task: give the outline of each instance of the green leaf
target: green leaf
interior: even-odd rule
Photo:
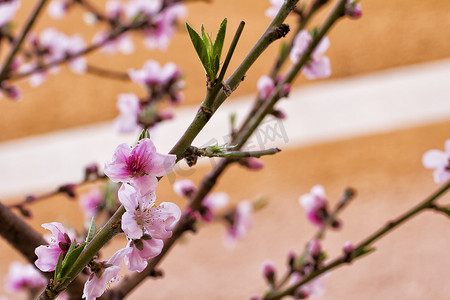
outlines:
[[[207,51],[208,57],[211,64],[211,53],[212,45],[211,38],[206,34],[204,30],[204,26],[202,24],[201,29],[202,39]]]
[[[92,240],[96,233],[96,226],[95,219],[96,218],[92,217],[89,228],[88,233],[86,237],[86,243],[88,243]]]
[[[68,251],[63,262],[61,270],[60,275],[59,277],[63,278],[74,264],[80,255],[86,245],[86,242],[82,244],[77,247],[72,247],[72,245],[75,245],[75,242],[72,242],[71,246]]]
[[[55,282],[59,280],[61,277],[60,275],[62,266],[63,258],[63,252],[60,252],[57,263],[55,268],[54,279]]]
[[[145,138],[150,138],[150,135],[148,130],[146,129],[144,129],[141,133],[138,139],[138,141],[139,141]]]
[[[221,55],[223,48],[226,33],[227,19],[225,17],[220,26],[214,42],[213,48],[212,55],[215,59],[218,57],[217,60],[220,62]]]
[[[212,70],[214,74],[217,74],[219,70],[220,66],[220,58],[217,56],[215,56],[213,66],[212,64],[213,69],[214,70]]]
[[[198,56],[207,74],[211,76],[210,71],[210,61],[205,43],[203,41],[196,31],[191,28],[187,22],[186,26],[191,40]]]

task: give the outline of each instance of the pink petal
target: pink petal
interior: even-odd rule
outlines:
[[[149,174],[151,174],[155,176],[163,176],[171,172],[176,162],[176,155],[155,153],[152,155],[152,159],[150,162],[148,170],[149,170]]]
[[[434,180],[437,183],[444,183],[450,180],[450,170],[449,170],[442,168],[437,168],[434,172],[433,174]]]
[[[330,44],[329,39],[328,37],[323,37],[322,39],[316,47],[312,54],[313,57],[319,57],[323,55],[329,47]]]
[[[446,153],[450,156],[450,139],[446,140],[444,148]]]
[[[147,267],[147,260],[142,257],[139,254],[140,251],[137,248],[131,247],[132,251],[124,258],[125,263],[130,271],[134,271],[141,272]]]
[[[54,271],[60,254],[63,251],[56,245],[52,245],[48,246],[40,246],[35,249],[35,254],[36,254],[38,258],[35,262],[36,267],[40,269],[41,271],[45,272],[49,272]]]
[[[118,146],[115,151],[113,156],[112,161],[105,163],[104,171],[105,175],[109,177],[113,182],[119,182],[123,181],[125,182],[130,179],[129,171],[126,170],[126,162],[131,153],[132,149],[125,143]]]
[[[422,158],[422,162],[425,168],[433,169],[436,168],[442,167],[448,164],[448,160],[447,155],[443,152],[439,150],[429,150],[424,154]]]
[[[140,196],[148,196],[149,194],[153,194],[157,186],[158,182],[157,178],[155,176],[149,175],[145,175],[143,176],[135,177],[131,182],[131,184],[136,190]]]
[[[121,227],[122,225],[122,230],[126,233],[127,237],[131,239],[138,239],[142,237],[143,235],[143,231],[142,226],[138,225],[135,218],[134,213],[128,212],[127,210],[122,216],[122,222]]]
[[[302,68],[302,72],[305,76],[307,79],[311,80],[319,78],[328,78],[331,74],[331,69],[330,62],[328,57],[323,56],[317,59],[315,59],[311,61],[306,65]]]
[[[119,200],[124,206],[126,210],[130,212],[134,212],[138,206],[139,202],[136,194],[136,190],[131,186],[127,184],[123,183],[118,192],[118,196]]]

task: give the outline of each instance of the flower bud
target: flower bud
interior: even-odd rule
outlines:
[[[347,258],[349,258],[353,255],[354,251],[354,245],[349,241],[348,241],[344,243],[343,247],[343,251]]]
[[[60,186],[58,190],[58,192],[67,194],[67,196],[71,198],[75,198],[76,196],[75,187],[77,186],[74,184],[65,184],[67,185]]]
[[[287,259],[288,267],[289,265],[290,269],[293,269],[294,267],[295,262],[296,258],[296,254],[295,251],[292,250],[288,252]]]
[[[284,84],[281,91],[280,96],[281,97],[288,97],[290,92],[291,88],[290,84]]]
[[[272,285],[275,283],[275,279],[276,269],[274,265],[271,261],[268,260],[263,263],[261,272],[268,282],[268,283]]]
[[[240,165],[247,167],[249,170],[253,170],[254,171],[262,169],[264,167],[264,163],[259,159],[252,157],[247,157],[249,158],[245,158],[241,159],[238,161]]]
[[[318,260],[320,256],[322,253],[322,248],[319,240],[318,239],[314,239],[309,243],[308,247],[308,251],[314,260]]]
[[[192,181],[191,181],[187,179],[182,179],[184,180],[179,180],[174,183],[173,188],[176,194],[180,196],[188,198],[195,192],[196,188]]]
[[[348,0],[345,6],[345,14],[354,19],[360,18],[362,15],[362,10],[361,5],[358,1],[352,0]]]
[[[283,120],[286,119],[286,115],[283,111],[276,109],[274,109],[271,113],[275,118]]]

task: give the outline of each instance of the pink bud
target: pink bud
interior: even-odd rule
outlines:
[[[275,109],[274,109],[271,114],[276,118],[279,119],[283,120],[286,119],[286,115],[283,111]]]
[[[314,259],[318,259],[320,256],[322,252],[322,248],[319,240],[317,239],[313,239],[308,246],[308,251]]]
[[[272,284],[276,281],[275,280],[276,269],[274,265],[271,261],[268,260],[264,262],[262,266],[261,271],[263,275],[267,280],[270,284]]]
[[[284,84],[281,91],[280,97],[288,97],[288,96],[290,92],[291,88],[290,84]]]
[[[362,11],[361,4],[357,1],[352,0],[348,0],[345,7],[345,14],[354,19],[360,18],[362,15]]]
[[[266,100],[267,99],[271,96],[275,89],[275,85],[273,79],[268,76],[264,75],[262,76],[261,76],[257,83],[257,87],[259,95],[262,100]]]
[[[353,253],[354,249],[354,246],[350,241],[346,241],[343,246],[343,249],[344,253],[348,255]]]
[[[296,255],[295,251],[291,250],[288,253],[287,258],[288,266],[291,268],[295,267],[294,266],[295,261],[296,257]]]
[[[246,167],[250,170],[252,170],[254,171],[262,169],[264,167],[264,163],[259,159],[252,157],[247,157],[249,158],[244,158],[239,160],[239,164],[240,164]]]
[[[191,181],[187,179],[182,179],[184,180],[179,180],[174,183],[173,188],[176,194],[180,195],[178,196],[186,197],[188,198],[196,190],[195,186],[192,181]]]

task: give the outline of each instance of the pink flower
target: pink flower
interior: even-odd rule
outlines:
[[[133,250],[129,247],[118,250],[106,263],[101,264],[101,270],[97,273],[92,273],[89,278],[85,284],[82,298],[86,298],[86,300],[94,300],[102,295],[110,283],[118,280],[118,274],[122,267],[118,265],[121,264],[120,263],[128,253]]]
[[[114,39],[106,41],[110,35],[106,32],[100,32],[93,36],[92,42],[95,44],[104,44],[99,51],[109,54],[114,54],[118,52],[127,55],[133,53],[135,49],[134,44],[130,35],[126,33],[121,34],[121,35]]]
[[[65,17],[67,13],[68,7],[68,3],[64,2],[66,1],[58,0],[54,0],[50,2],[48,6],[47,11],[50,16],[55,19],[61,19]]]
[[[155,200],[156,196],[153,194],[148,194],[145,196],[140,196],[132,186],[125,184],[123,184],[119,190],[118,196],[120,201],[124,206],[126,210],[122,217],[122,228],[129,239],[140,239],[145,233],[149,234],[152,238],[159,239],[168,239],[172,234],[171,230],[180,218],[181,212],[178,206],[169,202],[164,202],[157,206],[155,204]]]
[[[252,221],[253,205],[248,201],[242,201],[237,205],[233,221],[227,233],[225,243],[229,246],[234,246],[234,244],[245,236],[252,225]]]
[[[66,53],[69,55],[75,55],[81,52],[86,48],[86,44],[81,36],[77,34],[71,37],[67,37],[67,44]],[[86,58],[82,56],[76,56],[78,57],[71,58],[68,63],[69,67],[73,73],[82,74],[86,73],[87,65]]]
[[[274,18],[280,9],[283,5],[284,4],[284,0],[270,0],[270,2],[272,6],[265,11],[265,15],[270,18]]]
[[[352,254],[355,249],[353,243],[350,241],[346,241],[343,246],[343,252],[348,255]]]
[[[173,188],[176,194],[182,197],[190,197],[190,196],[194,191],[195,193],[196,188],[193,182],[187,179],[181,179],[183,180],[178,180],[174,183]]]
[[[11,20],[15,15],[21,4],[20,0],[11,1],[4,1],[0,2],[0,27],[2,27],[9,23]]]
[[[423,156],[422,161],[425,168],[431,169],[435,169],[433,174],[435,183],[442,183],[447,182],[450,178],[450,138],[445,143],[445,150],[443,151],[433,149],[426,152]]]
[[[307,79],[326,78],[331,75],[331,70],[329,58],[323,55],[329,46],[329,39],[325,36],[319,43],[314,50],[311,55],[310,60],[307,64],[302,67],[302,72],[306,77]],[[293,47],[290,53],[290,57],[293,62],[296,63],[300,60],[300,58],[307,49],[312,40],[311,36],[307,30],[301,30],[297,35],[294,40]]]
[[[158,13],[161,9],[163,5],[163,1],[161,0],[131,0],[126,4],[125,9],[125,13],[127,17],[129,20],[133,20],[138,14],[142,14],[146,16],[152,16]]]
[[[259,95],[259,96],[262,100],[266,100],[267,99],[274,93],[275,89],[275,84],[273,80],[268,76],[265,75],[261,76],[257,83],[257,87]]]
[[[347,2],[345,8],[345,14],[354,19],[360,18],[362,15],[362,9],[361,5],[359,1],[351,0],[347,0]]]
[[[223,207],[229,202],[229,198],[227,194],[222,192],[220,192],[216,193],[208,194],[202,201],[202,206],[200,210],[200,216],[202,220],[206,222],[210,222],[214,219],[214,215],[217,211],[218,210]]]
[[[79,203],[84,215],[86,221],[91,221],[92,217],[96,216],[99,210],[99,206],[100,206],[103,200],[103,194],[101,190],[97,188],[93,188],[86,194],[80,197]]]
[[[106,2],[106,6],[105,11],[106,16],[110,19],[118,19],[122,13],[123,11],[123,5],[120,1],[114,0],[110,0]]]
[[[150,139],[146,138],[139,141],[136,146],[131,148],[126,144],[121,144],[116,149],[112,161],[105,163],[104,173],[114,182],[122,182],[131,184],[141,195],[145,195],[153,193],[158,183],[157,176],[163,176],[172,171],[176,161],[176,155],[166,155],[158,153],[154,145]]]
[[[50,223],[45,223],[41,226],[46,229],[51,231],[53,235],[48,246],[40,246],[36,248],[35,253],[38,258],[35,263],[36,267],[42,271],[47,272],[54,271],[59,257],[60,253],[66,253],[70,246],[72,242],[76,242],[75,238],[75,234],[66,230],[63,225],[57,222]]]
[[[145,88],[149,86],[151,87],[156,86],[160,86],[168,84],[171,80],[175,80],[179,76],[180,72],[177,66],[173,63],[168,63],[161,68],[158,62],[153,60],[147,60],[142,69],[129,69],[128,73],[131,80],[137,83]]]
[[[175,24],[177,20],[183,18],[186,14],[186,8],[183,4],[177,3],[166,8],[161,12],[152,18],[152,24],[149,28],[144,31],[145,38],[144,41],[144,45],[149,49],[156,49],[165,50],[169,44],[173,35],[175,31]]]
[[[327,202],[324,189],[321,185],[315,185],[311,190],[311,192],[307,194],[301,196],[299,200],[300,204],[305,208],[307,217],[312,223],[320,227],[323,226],[328,214],[326,206],[327,206]]]
[[[160,254],[164,245],[163,241],[160,239],[152,238],[146,239],[144,235],[144,239],[133,240],[128,243],[128,247],[130,247],[133,249],[124,258],[125,263],[130,271],[134,271],[141,272],[147,267],[147,260],[157,256]]]
[[[139,98],[135,95],[130,93],[128,94],[119,94],[118,96],[117,107],[120,112],[120,114],[115,120],[113,125],[115,130],[120,133],[133,133],[142,128],[138,125],[138,120],[141,110]]]
[[[10,263],[9,272],[5,280],[6,288],[12,293],[16,293],[24,289],[39,289],[43,287],[47,284],[47,280],[35,267],[30,264],[25,265],[20,262],[16,262]]]

